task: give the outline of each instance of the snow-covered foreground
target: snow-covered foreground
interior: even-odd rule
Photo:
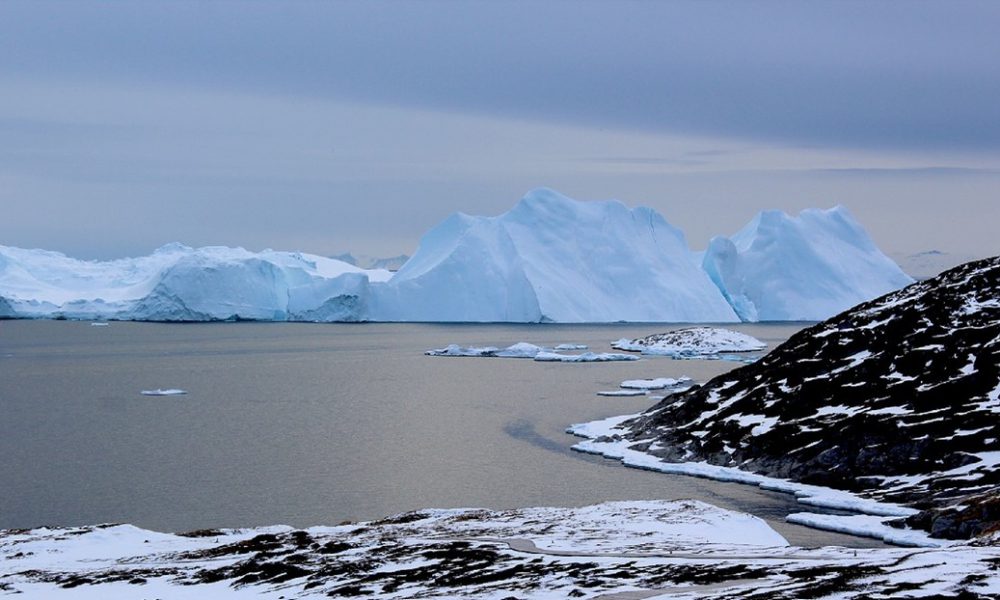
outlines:
[[[0,317],[188,321],[236,320],[303,321],[566,322],[723,322],[826,318],[856,303],[908,284],[911,280],[886,258],[845,210],[807,211],[797,218],[774,212],[764,213],[733,239],[715,238],[700,264],[698,254],[691,251],[682,233],[649,207],[630,208],[618,201],[578,202],[548,189],[532,190],[508,212],[493,218],[455,213],[424,236],[416,253],[394,274],[382,269],[363,269],[340,260],[296,252],[251,252],[241,248],[164,246],[148,256],[100,262],[78,260],[53,252],[0,246]]]
[[[956,546],[945,549],[804,549],[792,547],[760,519],[693,501],[610,502],[582,508],[535,508],[501,511],[471,509],[425,510],[371,522],[298,530],[286,527],[200,531],[182,535],[158,533],[127,525],[0,531],[0,592],[35,597],[123,599],[355,597],[378,598],[610,598],[632,591],[635,597],[704,598],[760,597],[769,598],[848,598],[967,593],[970,599],[1000,593],[1000,573],[993,567],[1000,558],[1000,548]]]
[[[755,485],[764,489],[794,494],[800,503],[820,508],[863,513],[859,515],[834,515],[803,512],[790,515],[788,520],[795,523],[844,533],[880,539],[889,543],[904,546],[937,547],[949,542],[935,539],[924,532],[904,527],[894,521],[916,514],[917,510],[900,505],[872,500],[844,491],[765,476],[731,467],[713,465],[703,461],[677,462],[665,461],[647,452],[631,448],[645,446],[642,440],[627,440],[623,437],[629,430],[623,425],[640,415],[622,415],[587,423],[571,425],[566,432],[588,439],[573,446],[574,450],[621,461],[626,466],[664,473],[703,477],[715,480]],[[646,450],[655,450],[656,441],[652,441]]]

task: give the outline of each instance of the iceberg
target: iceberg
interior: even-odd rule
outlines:
[[[336,260],[295,252],[264,251],[256,253],[240,248],[213,247],[191,248],[178,243],[161,247],[148,256],[107,261],[82,261],[54,252],[0,246],[0,291],[12,316],[33,318],[112,319],[160,321],[201,321],[234,320],[356,321],[365,319],[370,283],[387,281],[392,274],[383,270],[364,270]],[[4,314],[4,303],[0,303],[0,314]]]
[[[495,218],[454,214],[424,236],[415,254],[385,286],[373,286],[371,317],[380,321],[545,322],[612,322],[616,321],[733,322],[739,319],[700,267],[681,233],[654,210],[642,207],[631,209],[619,201],[578,202],[545,188],[530,191],[513,209]]]
[[[743,321],[817,321],[829,318],[851,307],[908,285],[914,281],[878,249],[867,233],[842,205],[827,210],[811,209],[802,211],[798,217],[792,217],[780,211],[766,211],[759,214],[739,232],[731,237],[717,237],[712,239],[702,259],[702,267]]]
[[[639,352],[648,355],[668,356],[678,358],[689,358],[710,357],[724,353],[752,352],[767,348],[765,343],[751,336],[727,329],[708,327],[691,327],[647,336],[642,338],[631,339],[623,338],[611,343],[612,348],[626,351]]]
[[[722,323],[764,320],[818,320],[909,283],[911,279],[880,251],[845,209],[809,210],[794,218],[777,211],[764,212],[733,238],[716,237],[704,253],[692,253],[682,233],[649,207],[630,208],[617,200],[578,202],[545,187],[528,192],[510,211],[493,218],[456,213],[425,234],[416,253],[396,271],[358,268],[354,255],[343,255],[341,260],[297,252],[252,251],[223,247],[191,248],[174,242],[147,256],[106,261],[80,261],[56,252],[0,246],[0,318],[62,318],[88,320],[205,321],[243,320],[329,322],[635,322]]]

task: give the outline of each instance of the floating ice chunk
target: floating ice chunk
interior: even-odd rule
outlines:
[[[611,343],[613,348],[628,351],[639,352],[643,354],[668,356],[678,358],[716,357],[721,354],[757,351],[767,348],[765,343],[751,336],[727,329],[708,327],[693,327],[662,333],[654,334],[641,338],[631,339],[623,338]]]
[[[565,355],[552,352],[539,352],[534,358],[535,361],[546,362],[597,362],[630,361],[639,360],[638,356],[614,353],[598,353],[588,352],[576,355]]]
[[[109,322],[91,322],[90,325],[92,327],[105,327],[109,326]]]
[[[685,384],[692,380],[688,377],[683,377],[679,378],[662,378],[646,379],[628,380],[621,382],[620,387],[626,389],[651,390],[658,390]]]
[[[619,389],[621,390],[605,391],[598,391],[597,395],[601,396],[618,397],[643,396],[647,394],[647,391],[642,389]]]
[[[538,353],[543,351],[544,349],[536,345],[524,342],[520,342],[504,349],[496,353],[495,356],[503,358],[534,358]]]
[[[492,357],[497,355],[499,348],[493,347],[462,347],[457,344],[451,344],[443,348],[427,350],[424,355],[433,356],[450,356],[473,357]]]
[[[180,389],[169,388],[171,389],[168,389],[142,390],[140,393],[145,396],[171,396],[186,395],[187,391]]]
[[[587,350],[588,346],[584,344],[563,343],[555,346],[555,350],[560,351],[564,351]]]

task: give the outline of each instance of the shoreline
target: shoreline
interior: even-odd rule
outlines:
[[[670,463],[646,453],[629,449],[635,442],[622,439],[619,425],[640,415],[631,414],[571,425],[565,432],[586,440],[572,446],[572,450],[617,461],[627,467],[667,474],[683,475],[756,486],[761,489],[794,495],[799,503],[810,506],[851,512],[855,514],[841,515],[804,512],[787,514],[786,522],[822,530],[881,540],[894,546],[934,548],[954,545],[959,542],[934,538],[921,530],[893,528],[886,522],[915,514],[918,510],[895,504],[875,501],[844,491],[765,476],[729,467],[724,467],[702,462]]]

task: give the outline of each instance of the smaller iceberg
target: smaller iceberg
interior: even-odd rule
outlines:
[[[656,355],[677,358],[725,358],[725,354],[759,351],[767,348],[765,343],[751,336],[727,329],[708,327],[692,327],[663,333],[653,334],[642,338],[630,339],[622,338],[610,344],[615,349],[641,353],[645,355]]]

